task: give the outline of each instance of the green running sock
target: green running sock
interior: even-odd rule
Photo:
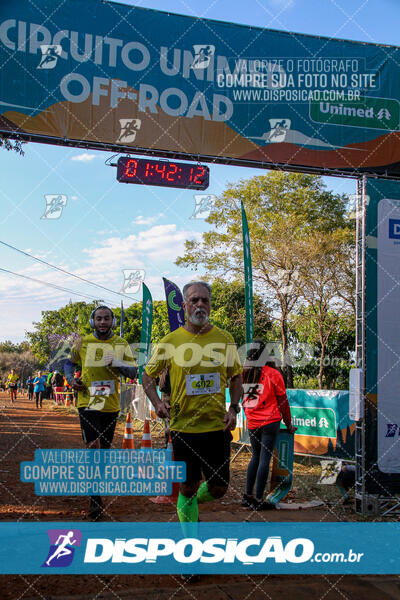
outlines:
[[[196,496],[198,504],[199,503],[204,503],[212,501],[216,500],[215,499],[210,493],[208,489],[208,485],[206,480],[200,486],[198,490]]]
[[[190,498],[186,497],[181,493],[179,493],[177,504],[177,511],[178,517],[181,523],[183,532],[186,537],[198,537],[198,519],[199,515],[197,499],[196,496]]]

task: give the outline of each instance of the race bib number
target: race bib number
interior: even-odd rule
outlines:
[[[187,395],[200,395],[210,393],[208,394],[216,393],[220,392],[220,373],[208,373],[206,374],[194,374],[186,375],[186,391]]]
[[[92,381],[89,389],[91,397],[99,396],[103,396],[108,397],[115,392],[115,384],[113,380],[106,380],[102,381]]]

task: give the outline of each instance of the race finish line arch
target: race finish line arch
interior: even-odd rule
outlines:
[[[357,478],[356,485],[357,510],[367,515],[391,509],[398,503],[394,495],[400,491],[399,441],[400,410],[396,404],[400,382],[400,325],[395,310],[399,306],[400,184],[381,179],[400,179],[400,48],[283,32],[179,15],[97,0],[71,0],[55,8],[53,1],[3,0],[0,10],[0,135],[21,140],[178,159],[358,178],[359,214],[357,236],[357,366],[361,369],[355,397]]]
[[[400,73],[400,49],[395,47],[316,37],[202,19],[96,0],[71,0],[56,7],[51,0],[40,0],[36,2],[3,0],[0,11],[0,56],[2,60],[0,110],[0,131],[7,136],[48,143],[258,167],[297,169],[315,173],[356,177],[361,173],[391,177],[400,176],[400,146],[396,142],[399,125]]]

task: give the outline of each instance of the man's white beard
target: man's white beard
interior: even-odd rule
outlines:
[[[193,325],[198,326],[205,325],[209,320],[209,315],[204,311],[200,309],[196,309],[192,314],[190,317],[188,314],[188,319]]]

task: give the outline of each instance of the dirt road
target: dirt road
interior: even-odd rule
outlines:
[[[199,583],[188,585],[183,583],[178,576],[145,576],[141,575],[117,576],[40,575],[36,576],[0,576],[0,600],[40,599],[44,600],[113,599],[123,598],[172,600],[187,598],[199,600],[211,596],[213,600],[242,599],[280,600],[294,596],[299,600],[309,600],[310,596],[323,600],[346,600],[353,597],[369,600],[388,600],[400,598],[400,580],[394,577],[314,576],[202,576]],[[32,460],[37,448],[82,448],[82,442],[76,414],[64,408],[54,409],[52,401],[45,401],[42,409],[38,409],[22,397],[12,406],[5,394],[0,394],[0,521],[85,521],[88,499],[80,497],[35,497],[32,484],[20,483],[20,461]],[[313,510],[255,513],[240,506],[248,457],[244,454],[233,463],[229,493],[222,500],[201,507],[201,519],[205,521],[233,522],[238,521],[326,521],[353,520],[352,510],[343,508],[339,500]],[[110,497],[105,500],[105,520],[118,522],[177,521],[174,504],[161,505],[153,504],[147,497]],[[117,427],[115,447],[120,448],[122,444],[123,424]],[[153,431],[153,447],[162,447],[162,433]],[[142,423],[135,423],[135,443],[140,444]],[[292,498],[297,501],[306,499],[297,492],[292,492]]]

